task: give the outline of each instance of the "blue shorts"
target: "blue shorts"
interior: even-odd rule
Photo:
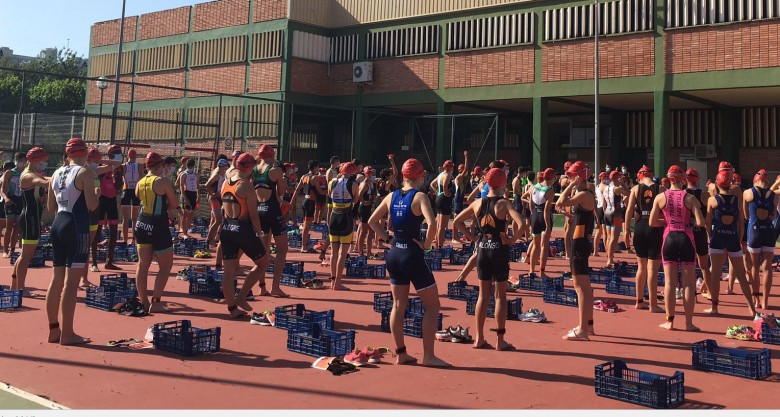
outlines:
[[[412,284],[418,292],[437,285],[435,279],[425,262],[423,250],[418,246],[416,242],[402,242],[394,241],[386,257],[386,268],[389,274],[391,285],[396,286],[408,285]]]

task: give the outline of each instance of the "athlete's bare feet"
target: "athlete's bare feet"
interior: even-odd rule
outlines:
[[[248,315],[247,314],[246,312],[234,307],[233,311],[229,309],[229,314],[231,319],[237,319]]]
[[[236,305],[240,308],[245,311],[252,311],[253,307],[249,304],[245,298],[243,299],[238,299],[237,297],[236,301]]]
[[[657,306],[651,306],[650,308],[650,312],[653,313],[663,313],[666,311],[662,308]]]
[[[66,337],[61,335],[59,343],[62,345],[76,345],[90,343],[92,339],[88,338],[79,336],[79,335],[74,334]]]
[[[692,324],[686,324],[685,331],[692,332],[697,332],[701,331],[700,328],[697,327]]]
[[[717,307],[710,307],[712,308],[705,309],[702,311],[706,314],[713,315],[711,316],[716,316],[719,314],[718,311]]]
[[[673,324],[673,322],[667,321],[658,326],[660,327],[667,330],[672,330],[674,329]]]
[[[61,334],[61,330],[57,327],[49,330],[48,343],[59,343],[60,341]]]
[[[332,289],[338,291],[348,291],[351,289],[341,284],[340,284],[337,286],[333,285]]]
[[[153,302],[155,303],[151,303],[148,309],[148,313],[150,314],[159,313],[165,313],[169,311],[167,307],[166,308],[163,302]]]
[[[281,289],[277,288],[272,290],[270,294],[270,295],[277,298],[288,298],[289,296],[289,294],[283,292]]]
[[[496,348],[497,351],[510,351],[515,349],[515,347],[509,343],[505,341],[502,341],[497,343]]]
[[[449,363],[434,356],[429,358],[424,358],[422,362],[422,365],[428,367],[449,367],[453,366]]]
[[[3,252],[2,254],[2,258],[9,258],[10,256],[8,252]]]
[[[647,310],[649,309],[646,303],[642,302],[640,302],[635,304],[635,309],[640,310]]]
[[[411,356],[406,353],[402,353],[397,355],[396,361],[396,365],[403,365],[416,362],[418,360],[417,359]]]

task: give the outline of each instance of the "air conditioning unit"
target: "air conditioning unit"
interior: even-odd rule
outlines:
[[[357,62],[353,64],[353,83],[368,83],[373,81],[373,62]]]
[[[711,159],[716,157],[715,145],[695,145],[694,153],[695,159]]]

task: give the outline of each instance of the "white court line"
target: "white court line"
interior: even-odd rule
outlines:
[[[0,381],[0,390],[11,394],[26,400],[37,404],[50,409],[61,410],[69,410],[69,408],[44,398],[19,389],[14,387],[9,384]]]

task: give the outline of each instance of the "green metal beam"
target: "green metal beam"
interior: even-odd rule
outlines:
[[[669,158],[669,154],[671,147],[671,129],[670,106],[670,97],[668,92],[660,91],[654,93],[654,109],[653,113],[654,121],[654,170],[661,175],[668,168]]]
[[[546,167],[548,163],[548,98],[536,97],[533,100],[533,168],[537,173]]]

